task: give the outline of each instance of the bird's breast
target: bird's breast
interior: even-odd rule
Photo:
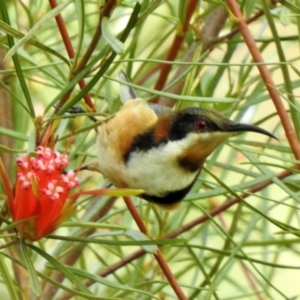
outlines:
[[[115,117],[99,128],[98,133],[97,144],[99,168],[102,174],[113,183],[116,187],[141,189],[146,192],[141,197],[158,204],[164,204],[171,205],[178,202],[183,199],[190,189],[195,181],[203,164],[204,160],[201,153],[201,149],[197,152],[198,135],[193,133],[189,134],[186,138],[177,140],[170,140],[167,135],[168,133],[168,119],[159,119],[155,112],[142,102],[137,99],[127,102]]]
[[[126,166],[124,160],[125,153],[127,153],[135,139],[139,135],[155,124],[157,117],[154,111],[148,107],[146,103],[141,99],[136,99],[126,102],[112,119],[102,125],[98,128],[97,145],[97,153],[100,172],[117,187],[130,187],[126,181]]]
[[[130,157],[124,166],[124,174],[126,174],[126,181],[129,187],[141,189],[145,191],[143,198],[157,204],[163,204],[169,206],[177,203],[182,200],[189,191],[194,183],[199,173],[203,163],[198,161],[193,169],[189,166],[182,166],[183,162],[179,159],[184,151],[183,141],[169,141],[154,148],[147,150],[136,150],[130,153]]]

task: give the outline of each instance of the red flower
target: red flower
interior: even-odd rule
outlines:
[[[74,204],[76,197],[68,198],[71,189],[78,186],[79,182],[76,174],[72,171],[63,174],[63,168],[69,163],[68,156],[44,147],[40,146],[36,149],[37,157],[25,155],[17,159],[18,170],[16,182],[15,196],[8,201],[13,220],[16,222],[24,220],[16,227],[22,237],[32,240],[37,240],[51,233],[57,228],[59,224],[72,214],[76,208]]]

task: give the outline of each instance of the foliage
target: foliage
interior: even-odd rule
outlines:
[[[141,97],[180,109],[189,106],[203,106],[217,110],[234,120],[258,125],[276,135],[279,141],[254,134],[239,134],[217,149],[209,158],[192,191],[185,199],[178,210],[168,213],[136,197],[114,198],[108,195],[83,195],[79,199],[76,213],[52,235],[32,243],[17,236],[5,206],[6,196],[2,190],[2,249],[0,257],[1,299],[222,299],[290,299],[300,295],[298,280],[299,264],[300,219],[299,212],[300,107],[298,97],[300,54],[299,56],[300,1],[200,1],[148,0],[134,1],[94,0],[65,0],[58,3],[54,0],[1,0],[0,5],[0,54],[1,58],[0,83],[0,144],[1,156],[13,186],[16,174],[15,159],[21,153],[31,153],[37,145],[49,143],[62,153],[67,149],[70,160],[69,169],[76,169],[95,158],[95,125],[87,116],[105,117],[113,115],[120,108],[118,72],[123,69]],[[82,190],[100,189],[107,186],[100,174],[88,171],[78,173]],[[85,112],[76,117],[67,112],[74,105],[82,107]],[[239,7],[248,25],[237,22]]]

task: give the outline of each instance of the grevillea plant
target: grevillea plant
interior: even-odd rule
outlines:
[[[37,240],[47,235],[55,230],[59,225],[63,221],[71,215],[77,207],[73,204],[77,197],[69,197],[71,190],[79,185],[79,181],[74,171],[63,172],[64,168],[69,162],[68,156],[46,147],[38,146],[36,150],[36,157],[27,154],[17,158],[16,162],[17,164],[16,187],[13,197],[8,197],[8,205],[13,221],[18,222],[17,229],[22,237],[31,240]]]

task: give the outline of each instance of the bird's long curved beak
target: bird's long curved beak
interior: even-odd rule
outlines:
[[[271,133],[259,127],[252,125],[240,123],[234,123],[230,125],[228,129],[228,132],[237,132],[241,131],[246,132],[254,132],[262,134],[278,140],[278,138]]]

